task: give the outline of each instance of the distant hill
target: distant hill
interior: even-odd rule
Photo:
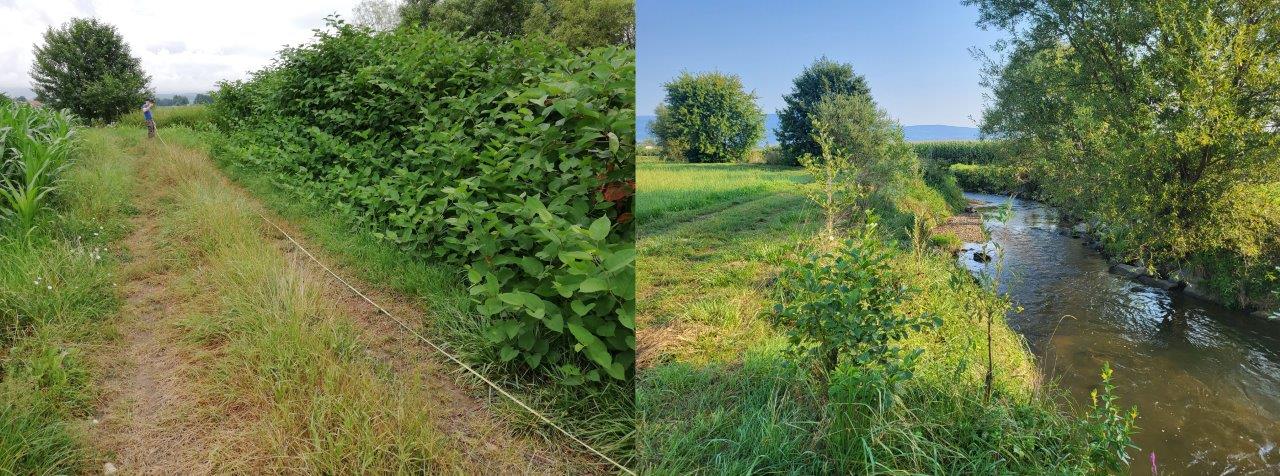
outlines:
[[[13,98],[24,97],[31,99],[35,98],[35,93],[30,88],[12,87],[0,87],[0,93],[3,93]],[[170,98],[176,95],[186,96],[192,102],[197,94],[207,94],[210,92],[160,92],[155,94],[157,98]]]
[[[907,125],[903,127],[906,140],[912,142],[947,140],[977,140],[979,136],[979,129],[972,127],[968,127],[944,125]],[[650,123],[656,118],[652,115],[637,115],[637,141],[642,141],[652,137],[648,128]],[[762,143],[777,144],[777,139],[773,132],[778,128],[779,121],[776,114],[767,114],[765,118],[766,138]]]

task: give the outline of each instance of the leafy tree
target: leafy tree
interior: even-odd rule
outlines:
[[[400,22],[400,7],[393,0],[363,0],[354,7],[352,14],[352,24],[370,28],[376,31],[384,31],[396,28]]]
[[[185,96],[179,95],[175,95],[172,102],[174,106],[185,106],[190,104],[190,100]]]
[[[664,85],[667,93],[664,104],[656,110],[657,117],[651,129],[661,147],[672,147],[680,151],[680,158],[692,162],[728,162],[742,158],[763,136],[763,114],[756,104],[754,94],[746,92],[738,76],[718,73],[691,74],[686,72]]]
[[[110,121],[135,108],[150,94],[148,86],[150,78],[142,71],[139,59],[132,56],[129,47],[114,26],[91,19],[74,18],[58,29],[50,28],[43,34],[44,44],[35,48],[35,60],[32,70],[33,86],[37,99],[56,109],[68,109],[76,115],[91,120]]]
[[[431,10],[438,0],[405,0],[399,7],[397,11],[402,25],[426,26],[429,23]]]
[[[856,95],[869,96],[870,92],[863,77],[855,73],[851,65],[833,61],[823,57],[808,67],[794,80],[792,92],[784,97],[786,107],[778,112],[779,126],[776,132],[784,157],[788,163],[796,164],[804,154],[820,155],[822,150],[814,139],[811,113],[824,98],[837,95]]]
[[[1041,192],[1076,215],[1095,217],[1108,225],[1108,241],[1149,262],[1179,262],[1191,254],[1233,246],[1233,235],[1218,219],[1230,205],[1231,192],[1245,186],[1280,181],[1280,138],[1275,129],[1280,117],[1280,10],[1271,2],[1156,0],[1145,2],[1096,2],[967,0],[980,7],[980,25],[1008,30],[1012,36],[1007,59],[989,62],[985,82],[993,91],[994,105],[984,113],[983,132],[1007,137],[1036,152],[1025,159],[1040,174]]]
[[[523,26],[536,0],[442,0],[430,7],[430,26],[448,31],[461,33],[465,36],[474,36],[487,33],[505,36],[519,36],[524,32]]]
[[[208,94],[197,94],[193,102],[195,104],[209,104],[213,103],[213,97]]]
[[[0,92],[0,104],[15,102],[15,100],[2,92]]]
[[[900,125],[889,117],[886,111],[877,107],[874,101],[867,95],[849,95],[841,94],[824,97],[812,110],[810,117],[815,136],[825,136],[829,142],[828,146],[819,145],[825,156],[838,156],[847,163],[850,171],[849,178],[869,194],[883,193],[896,196],[912,179],[921,176],[919,162],[912,147],[906,143]]]
[[[634,48],[635,44],[635,27],[634,2],[630,0],[551,0],[545,4],[541,3],[535,4],[525,25],[526,33],[535,34],[540,31],[572,47],[592,47],[610,45],[623,45]]]
[[[635,47],[634,3],[629,0],[408,0],[398,8],[400,22],[474,36],[487,33],[505,36],[541,36],[556,39],[571,47],[595,47],[611,45]]]

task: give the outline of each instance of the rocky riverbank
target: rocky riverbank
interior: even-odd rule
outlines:
[[[1217,294],[1208,289],[1206,284],[1208,277],[1192,270],[1176,269],[1171,266],[1150,266],[1137,260],[1123,261],[1112,255],[1103,247],[1096,233],[1097,225],[1082,221],[1066,220],[1058,227],[1058,234],[1082,240],[1081,244],[1104,255],[1110,264],[1109,272],[1145,285],[1172,292],[1177,292],[1192,298],[1230,307],[1237,307],[1236,303],[1226,302]],[[1280,319],[1280,309],[1245,309],[1254,317],[1270,319]],[[1160,269],[1169,270],[1162,273]]]

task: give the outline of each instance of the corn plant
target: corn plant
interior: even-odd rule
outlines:
[[[72,121],[67,112],[38,109],[26,105],[6,104],[0,106],[0,215],[24,229],[33,227],[38,212],[44,207],[50,194],[56,190],[59,176],[68,164],[74,136]]]

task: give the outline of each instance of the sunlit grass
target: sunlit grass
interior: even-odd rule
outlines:
[[[192,343],[217,349],[203,354],[199,393],[212,402],[222,402],[227,412],[247,408],[252,415],[230,432],[214,456],[219,471],[328,473],[403,473],[456,471],[460,460],[456,450],[447,447],[427,391],[411,376],[396,376],[378,371],[379,364],[366,355],[367,348],[349,322],[323,294],[324,282],[287,258],[266,237],[254,205],[223,181],[201,151],[181,147],[149,144],[144,148],[150,178],[156,183],[171,184],[160,218],[163,250],[179,270],[185,270],[186,298],[198,304],[181,323]]]
[[[637,186],[646,192],[637,195],[636,212],[639,233],[648,233],[668,222],[686,220],[689,214],[714,208],[728,206],[782,191],[792,190],[795,184],[807,182],[809,177],[800,169],[792,167],[754,166],[735,164],[684,164],[647,162],[637,168]]]
[[[662,218],[649,226],[641,225],[637,278],[640,360],[637,385],[638,431],[642,468],[651,474],[846,473],[903,471],[922,474],[1048,470],[1068,459],[1077,464],[1084,445],[1069,416],[1060,412],[1039,384],[1036,370],[1022,338],[1000,321],[993,334],[996,373],[995,396],[990,404],[981,401],[986,357],[986,329],[973,310],[991,299],[948,255],[902,250],[891,264],[915,291],[900,307],[900,312],[936,314],[945,322],[937,331],[913,335],[904,346],[925,349],[914,375],[899,393],[902,404],[872,420],[842,425],[836,416],[852,406],[867,405],[856,396],[827,392],[785,354],[785,334],[769,322],[772,283],[782,266],[818,228],[819,212],[798,192],[799,171],[751,166],[641,163],[637,173],[641,208],[654,186],[660,192],[646,209]],[[1024,453],[1009,456],[997,452],[1016,449]]]

